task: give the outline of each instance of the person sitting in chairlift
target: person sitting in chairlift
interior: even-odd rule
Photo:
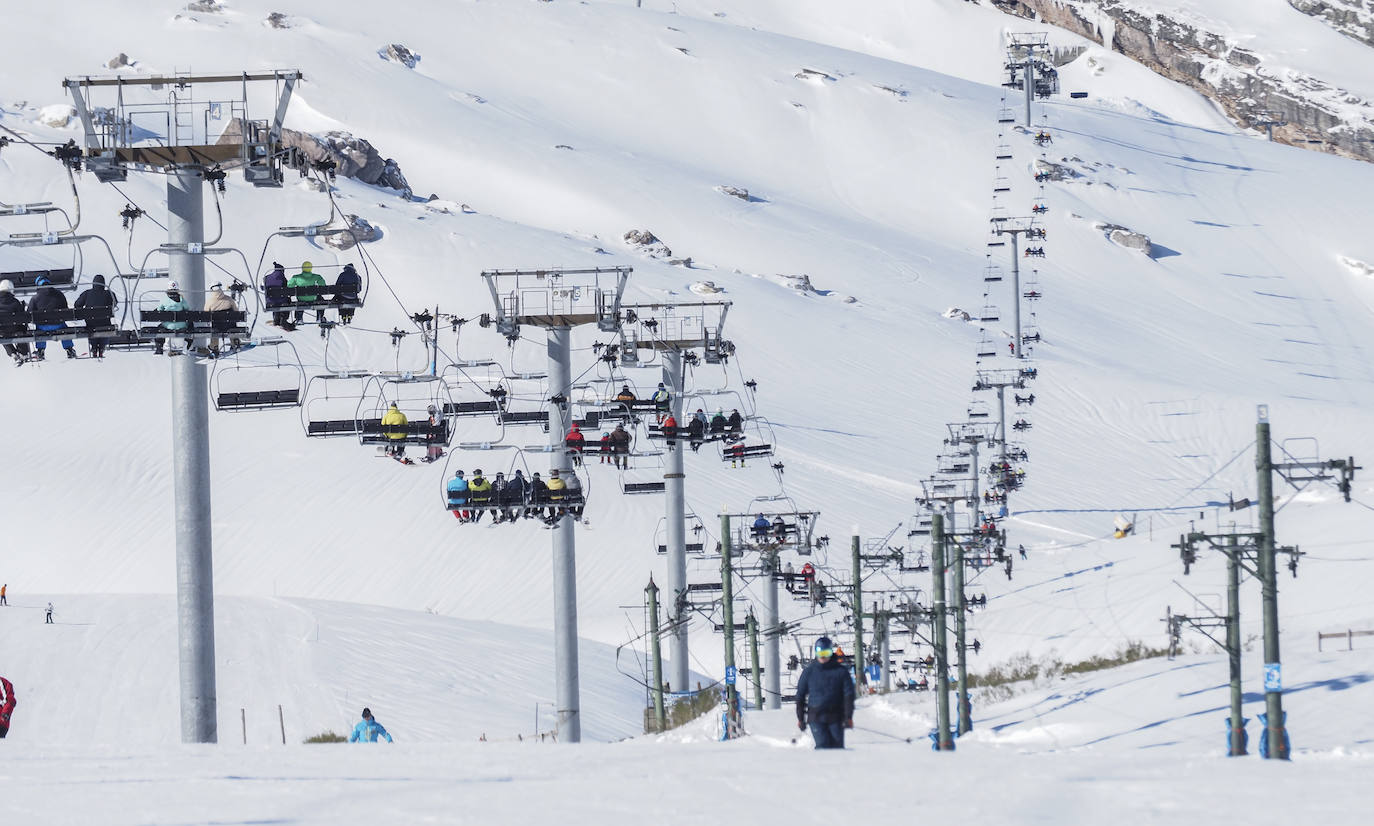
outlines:
[[[573,423],[565,439],[565,444],[571,454],[572,462],[574,466],[581,466],[583,462],[583,452],[585,448],[585,437],[580,431],[579,425]]]
[[[467,522],[470,517],[470,512],[460,507],[468,503],[468,483],[464,477],[464,471],[458,469],[455,473],[454,478],[449,481],[446,488],[451,511],[456,519],[462,522]]]
[[[612,451],[613,449],[610,432],[603,432],[600,441],[600,463],[604,464],[612,461]]]
[[[732,409],[732,412],[727,419],[727,425],[726,429],[727,437],[736,439],[742,437],[742,432],[743,418],[737,409]]]
[[[472,513],[471,521],[475,523],[480,521],[483,511],[482,506],[491,505],[493,500],[492,485],[490,480],[484,477],[481,469],[475,469],[468,485],[469,495],[469,503],[475,506]]]
[[[759,513],[753,523],[752,532],[756,540],[762,540],[766,538],[771,528],[771,524],[764,514]]]
[[[702,444],[707,424],[707,421],[703,412],[699,409],[691,418],[686,428],[692,451],[697,452]]]
[[[655,403],[657,416],[661,424],[668,413],[671,396],[664,383],[660,382],[650,398]]]
[[[728,421],[724,414],[722,409],[718,409],[710,421],[710,432],[713,434],[723,434],[728,426]]]
[[[622,402],[632,402],[637,400],[637,396],[633,393],[627,384],[623,385],[621,390],[615,397],[615,401]]]
[[[405,439],[407,435],[408,418],[399,410],[397,402],[392,402],[388,410],[381,420],[382,431],[387,439],[386,454],[400,460],[404,460],[405,446]]]
[[[499,521],[514,521],[522,515],[521,508],[524,504],[530,486],[523,475],[523,470],[517,469],[511,478],[507,480],[505,486],[497,496],[497,503],[502,506],[502,510],[498,512]]]
[[[661,431],[667,439],[667,445],[672,446],[676,444],[676,439],[678,428],[678,424],[676,418],[669,412],[667,416],[661,419]]]
[[[335,290],[334,301],[340,303],[355,303],[359,301],[362,282],[352,263],[347,263],[342,269],[335,283]],[[354,317],[355,307],[339,307],[340,324],[349,325]]]
[[[549,497],[549,489],[538,472],[533,472],[530,481],[530,491],[524,516],[528,518],[543,514],[543,506],[547,504]]]
[[[564,478],[565,488],[565,497],[569,502],[568,510],[575,519],[581,519],[584,511],[584,504],[572,504],[581,500],[583,495],[580,480],[575,473],[567,473]]]

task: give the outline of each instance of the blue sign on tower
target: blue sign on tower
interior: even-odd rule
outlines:
[[[1264,688],[1265,692],[1282,692],[1281,663],[1265,663],[1263,667],[1264,683]]]
[[[725,675],[725,684],[732,686],[736,684],[738,671],[735,665],[726,666]]]

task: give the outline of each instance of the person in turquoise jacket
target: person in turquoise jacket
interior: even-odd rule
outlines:
[[[178,282],[171,281],[166,291],[166,296],[159,304],[156,309],[160,311],[187,312],[191,309],[181,294]],[[185,331],[189,325],[184,321],[165,321],[160,324],[161,328],[170,331]],[[162,355],[167,338],[158,336],[154,338],[155,348],[155,354]],[[193,345],[193,339],[187,339],[187,345],[188,349]]]
[[[369,708],[363,708],[362,713],[362,720],[356,725],[349,738],[349,742],[376,742],[382,737],[389,743],[394,741],[385,728],[373,718]]]
[[[287,283],[288,288],[307,287],[323,287],[327,286],[323,277],[313,271],[313,264],[309,260],[302,263],[302,271],[292,276]],[[301,306],[319,302],[319,295],[307,291],[296,294],[295,299],[297,307],[294,320],[296,324],[302,323],[305,310]],[[322,321],[324,316],[324,309],[316,309],[316,321]]]

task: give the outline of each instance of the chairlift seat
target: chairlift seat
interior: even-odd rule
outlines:
[[[666,483],[662,481],[653,481],[649,482],[627,482],[622,485],[623,493],[628,494],[641,494],[660,493],[666,491]]]
[[[194,311],[145,310],[140,312],[140,320],[146,324],[151,322],[154,326],[146,326],[140,330],[140,335],[150,337],[173,337],[181,335],[193,335],[206,333],[247,335],[248,331],[245,325],[247,314],[242,310]],[[170,322],[183,322],[188,324],[187,328],[180,330],[168,330],[160,325]]]
[[[688,583],[686,590],[689,592],[711,592],[723,590],[723,582],[704,582],[702,583]]]
[[[538,424],[547,425],[549,421],[549,410],[513,411],[506,410],[501,413],[501,418],[504,424]]]
[[[502,404],[498,401],[494,399],[485,401],[456,402],[448,402],[444,404],[443,411],[445,415],[464,417],[474,417],[501,413],[503,409]]]
[[[685,551],[688,553],[695,553],[699,554],[704,552],[704,543],[697,542],[699,543],[685,543]],[[666,554],[668,550],[666,544],[660,544],[658,547],[658,554]]]
[[[404,425],[383,426],[380,418],[362,420],[361,441],[365,444],[448,444],[448,425],[446,420],[441,420],[438,424],[432,425],[427,421],[408,422]]]
[[[264,391],[234,392],[222,393],[217,397],[216,404],[217,409],[264,409],[297,406],[300,401],[300,391],[298,387],[288,389]]]
[[[360,287],[352,287],[342,290],[335,285],[315,286],[306,285],[294,287],[285,286],[277,287],[266,287],[264,291],[268,300],[278,305],[272,309],[281,311],[288,307],[302,309],[325,306],[356,309],[363,307],[363,300],[357,293]],[[302,300],[301,295],[316,296],[316,300]],[[350,291],[353,295],[344,295]]]
[[[47,278],[51,286],[60,289],[69,289],[74,286],[75,278],[75,271],[71,268],[63,269],[48,269],[17,271],[0,273],[0,279],[8,279],[13,283],[15,294],[29,294],[37,292],[39,288],[36,282],[40,277]]]
[[[723,448],[722,455],[723,460],[734,460],[753,457],[765,457],[774,455],[774,448],[772,444],[754,444],[750,445],[736,444]]]
[[[313,437],[318,436],[341,436],[346,435],[355,436],[363,431],[363,421],[354,419],[334,420],[310,421],[307,425],[307,436]],[[375,420],[378,424],[380,427],[380,420]]]

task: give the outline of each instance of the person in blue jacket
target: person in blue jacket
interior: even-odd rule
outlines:
[[[376,742],[382,737],[389,743],[394,741],[385,728],[373,718],[369,708],[363,708],[362,713],[362,720],[356,725],[349,738],[349,742]]]
[[[446,488],[450,509],[456,519],[465,522],[470,518],[470,511],[464,507],[468,502],[468,483],[464,477],[464,471],[460,470],[455,472],[455,477],[449,481]]]
[[[853,727],[853,715],[855,700],[855,687],[849,671],[835,656],[836,650],[831,638],[824,636],[817,639],[815,646],[815,659],[807,665],[797,683],[796,696],[796,709],[799,729],[804,730],[809,726],[817,749],[830,748],[844,749],[844,729]]]
[[[761,541],[766,538],[772,526],[769,520],[761,513],[759,513],[753,523],[752,533],[755,539]]]

